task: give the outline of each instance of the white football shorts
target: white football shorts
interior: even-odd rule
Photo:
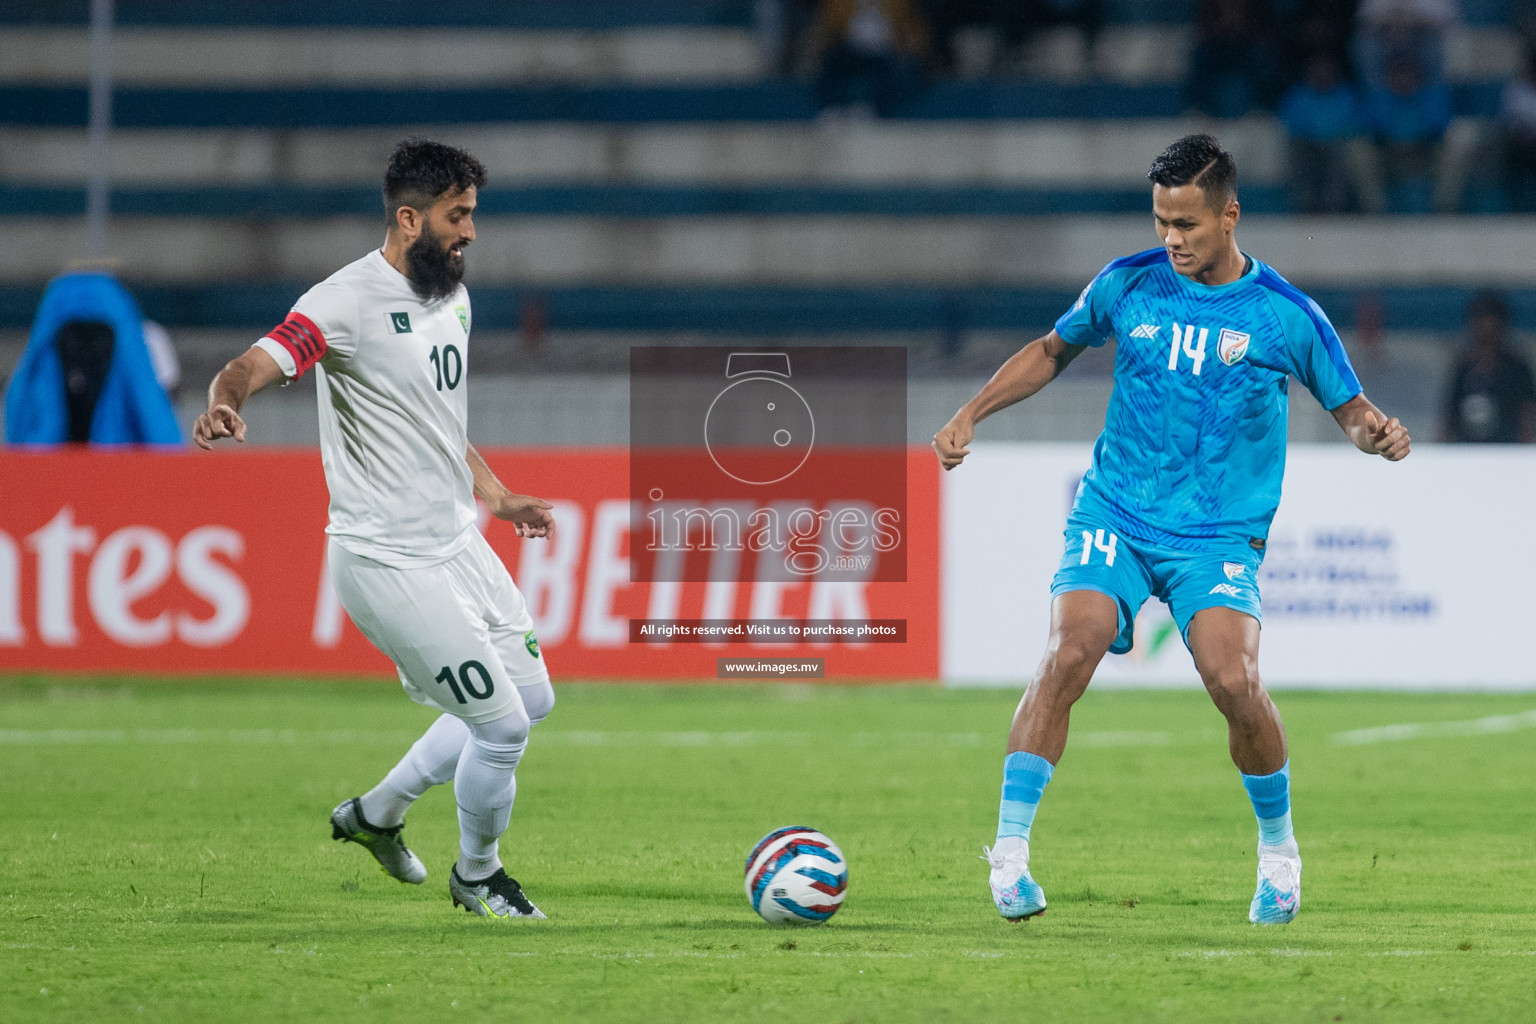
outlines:
[[[525,601],[504,565],[477,531],[468,545],[450,560],[429,567],[397,568],[351,553],[332,540],[327,552],[333,584],[341,603],[362,633],[396,665],[405,691],[416,702],[446,711],[470,723],[494,721],[522,705],[517,687],[547,682],[549,678]]]

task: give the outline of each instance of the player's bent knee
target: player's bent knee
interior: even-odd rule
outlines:
[[[532,723],[526,711],[520,706],[503,716],[488,722],[473,723],[469,726],[473,741],[484,749],[491,749],[503,747],[520,749],[526,744]]]
[[[1261,698],[1264,692],[1262,683],[1256,670],[1241,665],[1228,669],[1220,669],[1208,672],[1203,677],[1204,685],[1219,708],[1225,712],[1239,712]]]
[[[548,679],[518,687],[526,713],[531,725],[537,725],[547,717],[555,705],[555,692]]]
[[[1074,684],[1093,671],[1108,649],[1108,641],[1102,641],[1088,633],[1076,630],[1062,633],[1054,637],[1047,654],[1045,669],[1041,676],[1051,683]]]

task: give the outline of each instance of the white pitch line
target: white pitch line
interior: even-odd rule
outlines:
[[[1171,735],[1166,732],[1144,731],[1102,731],[1069,735],[1068,746],[1107,747],[1148,746],[1167,746],[1171,741]]]
[[[952,951],[925,949],[911,952],[885,951],[804,950],[796,952],[781,949],[726,951],[685,950],[609,951],[558,949],[541,951],[508,951],[497,954],[511,958],[560,958],[654,962],[685,960],[768,960],[781,962],[796,957],[857,960],[876,959],[969,960],[1020,957],[1026,959],[1051,960],[1057,957],[1022,950],[1000,951]],[[1343,951],[1280,949],[1262,950],[1199,950],[1151,951],[1146,955],[1149,960],[1164,956],[1216,960],[1251,957],[1304,958],[1339,958],[1348,962],[1354,958],[1413,957],[1536,957],[1536,950],[1462,950],[1446,948],[1433,950]],[[31,944],[0,943],[0,949],[23,949],[53,952],[68,952],[76,947],[56,947]],[[458,952],[414,949],[410,953],[417,956],[463,956]],[[276,955],[289,955],[289,950],[274,947],[270,952]],[[300,951],[309,955],[319,955],[315,949]]]
[[[1536,708],[1523,713],[1460,721],[1398,724],[1347,731],[1334,734],[1331,739],[1337,745],[1366,745],[1423,738],[1452,737],[1503,733],[1536,728]]]
[[[184,745],[409,744],[417,735],[406,731],[257,729],[178,729],[0,729],[0,746],[129,745]],[[660,731],[632,730],[537,730],[532,737],[536,745],[584,747],[631,747],[676,748],[806,747],[818,744],[836,745],[838,740],[805,731]],[[1001,737],[972,732],[861,731],[841,736],[841,745],[859,747],[949,747],[976,748],[1001,741]],[[1173,740],[1168,732],[1102,731],[1073,734],[1071,744],[1090,748],[1166,746]]]
[[[827,737],[808,732],[774,731],[712,732],[707,731],[657,732],[638,730],[559,730],[534,733],[534,742],[578,746],[739,747],[768,745],[799,746],[832,743]],[[973,732],[859,731],[841,737],[844,744],[861,747],[882,746],[931,746],[980,747],[993,742],[1000,743],[1002,737]],[[1160,746],[1171,743],[1171,734],[1164,732],[1103,731],[1074,734],[1070,740],[1071,745],[1089,747]]]
[[[399,731],[256,729],[211,730],[206,729],[0,729],[0,746],[31,745],[281,745],[308,744],[411,743],[418,734]]]

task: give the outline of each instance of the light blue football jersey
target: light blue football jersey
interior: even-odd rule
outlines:
[[[1117,340],[1114,386],[1104,428],[1077,496],[1077,507],[1100,513],[1129,537],[1195,551],[1215,541],[1264,541],[1280,499],[1286,447],[1288,378],[1295,374],[1327,410],[1337,408],[1363,390],[1335,330],[1317,304],[1257,258],[1239,280],[1220,286],[1201,285],[1175,272],[1161,247],[1109,262],[1056,324],[1055,331],[1069,344],[1099,346],[1113,335]]]

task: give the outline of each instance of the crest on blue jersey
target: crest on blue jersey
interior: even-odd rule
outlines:
[[[1220,331],[1218,343],[1218,356],[1224,364],[1230,366],[1243,359],[1246,354],[1250,340],[1250,334],[1224,328]]]

